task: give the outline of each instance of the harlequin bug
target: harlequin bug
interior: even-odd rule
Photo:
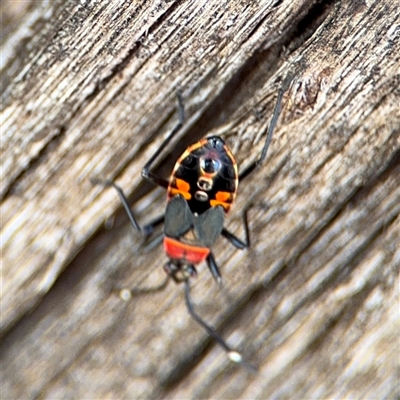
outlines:
[[[187,309],[192,318],[203,327],[227,353],[231,360],[249,367],[254,368],[245,362],[241,354],[230,347],[194,310],[190,295],[190,278],[197,276],[196,265],[206,262],[215,280],[221,284],[221,274],[211,249],[217,238],[221,235],[237,248],[242,249],[249,247],[249,231],[247,219],[247,210],[242,214],[245,231],[245,239],[241,240],[224,227],[224,220],[235,199],[239,183],[265,161],[267,152],[278,117],[283,93],[282,88],[279,92],[272,119],[269,125],[265,142],[260,157],[239,174],[234,157],[222,138],[215,136],[207,137],[188,147],[177,161],[168,181],[156,175],[150,169],[162,152],[182,126],[184,118],[184,110],[181,96],[178,92],[179,122],[145,165],[142,171],[142,178],[167,190],[167,203],[165,214],[146,226],[141,227],[130,208],[128,201],[121,188],[113,182],[108,180],[104,182],[94,179],[94,183],[101,183],[115,188],[133,227],[146,237],[159,224],[164,223],[164,234],[163,243],[168,260],[163,269],[176,283],[183,282],[185,286],[185,297]]]

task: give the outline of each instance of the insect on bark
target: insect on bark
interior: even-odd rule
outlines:
[[[178,92],[178,103],[179,121],[171,132],[145,165],[142,171],[142,177],[153,184],[165,188],[167,192],[167,203],[165,213],[149,225],[142,227],[133,213],[122,189],[112,181],[93,179],[93,183],[115,187],[132,225],[139,233],[146,235],[158,225],[164,223],[163,245],[168,260],[164,266],[165,271],[176,283],[184,283],[186,307],[191,317],[224,349],[230,360],[251,369],[255,369],[252,365],[245,361],[240,352],[230,347],[220,335],[195,312],[190,293],[190,281],[197,275],[196,266],[205,260],[213,277],[218,283],[222,282],[220,270],[211,249],[220,234],[238,249],[248,248],[250,244],[247,210],[243,211],[243,221],[245,233],[245,240],[240,239],[224,227],[224,220],[235,199],[239,183],[264,162],[279,115],[284,89],[280,89],[271,121],[268,127],[265,142],[259,157],[240,173],[234,157],[222,138],[217,136],[206,137],[190,146],[178,159],[168,180],[157,175],[150,169],[182,126],[184,119],[184,109],[181,94]]]

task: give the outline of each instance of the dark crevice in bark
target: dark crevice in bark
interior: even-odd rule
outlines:
[[[289,28],[289,30],[286,34],[287,39],[285,43],[286,53],[288,55],[294,52],[299,48],[304,45],[307,40],[314,35],[319,28],[328,22],[328,17],[332,16],[336,7],[338,7],[340,3],[336,0],[330,0],[326,1],[316,1],[313,6],[297,24]]]

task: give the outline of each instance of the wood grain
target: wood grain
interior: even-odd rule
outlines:
[[[399,8],[388,0],[342,2],[338,1],[160,1],[110,2],[57,0],[50,2],[3,2],[1,102],[2,169],[1,190],[2,241],[1,358],[2,397],[9,399],[60,398],[226,398],[317,398],[394,399],[399,397],[400,305],[399,291],[400,239],[400,139]],[[251,250],[239,252],[221,238],[214,249],[225,283],[219,290],[204,265],[192,287],[197,311],[260,370],[254,374],[229,362],[223,351],[188,317],[183,298],[183,288],[171,283],[161,292],[134,296],[127,303],[118,296],[119,288],[154,288],[163,281],[165,257],[160,247],[145,252],[142,241],[132,229],[114,191],[90,184],[93,177],[114,179],[125,190],[141,222],[146,223],[164,211],[165,194],[142,181],[139,171],[177,121],[176,92],[181,89],[186,107],[186,122],[156,170],[165,178],[184,148],[207,134],[219,134],[228,141],[242,169],[258,156],[280,86],[285,87],[284,105],[265,164],[240,185],[238,199],[226,223],[230,230],[242,236],[241,211],[250,203]]]

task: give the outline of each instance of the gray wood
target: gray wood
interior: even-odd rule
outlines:
[[[1,208],[2,224],[1,374],[3,399],[60,398],[250,398],[317,398],[394,399],[399,397],[399,328],[400,158],[399,33],[400,8],[392,1],[216,1],[103,2],[62,1],[2,2],[2,109]],[[128,195],[141,222],[146,223],[163,212],[165,193],[142,182],[139,171],[176,122],[176,91],[182,89],[187,119],[157,170],[167,178],[175,160],[187,146],[209,133],[223,135],[236,155],[242,169],[259,155],[281,82],[289,83],[266,163],[240,185],[237,200],[226,226],[242,238],[241,211],[251,202],[249,215],[252,246],[248,251],[238,251],[221,238],[213,250],[225,281],[220,290],[205,265],[199,268],[199,276],[193,284],[193,296],[197,311],[231,344],[260,369],[254,374],[229,362],[225,354],[186,313],[182,287],[170,283],[164,291],[134,296],[128,302],[118,297],[121,288],[151,288],[163,283],[165,257],[160,246],[146,252],[124,213],[114,190],[91,185],[91,177],[115,179]]]

